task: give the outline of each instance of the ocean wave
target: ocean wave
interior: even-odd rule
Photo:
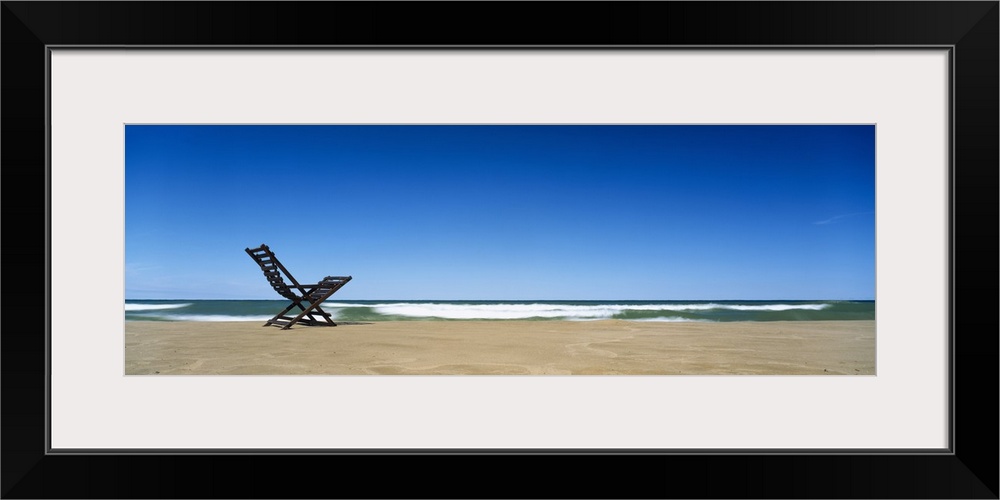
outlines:
[[[135,311],[160,310],[178,309],[192,305],[191,303],[169,304],[156,304],[134,303],[124,303],[125,310],[130,312]]]
[[[397,303],[393,304],[376,304],[369,306],[380,314],[413,317],[431,317],[449,319],[517,319],[540,318],[557,318],[592,319],[609,318],[622,310],[613,306],[584,306],[541,304],[453,304],[431,303]]]
[[[382,315],[424,318],[463,319],[527,319],[531,318],[606,319],[631,311],[677,312],[722,310],[753,311],[823,310],[830,304],[722,304],[716,303],[690,304],[606,304],[584,305],[532,303],[528,304],[501,303],[477,304],[421,303],[399,302],[393,303],[359,304],[339,303],[329,304],[329,307],[347,308],[366,307]]]
[[[777,311],[800,310],[822,310],[828,308],[831,304],[772,304],[754,305],[726,304],[708,303],[706,304],[687,304],[656,306],[648,310],[698,311],[719,310],[754,311]]]
[[[683,301],[571,301],[473,301],[368,300],[324,302],[322,307],[338,321],[357,322],[382,321],[465,320],[500,321],[506,320],[529,321],[580,321],[613,320],[670,322],[693,321],[728,322],[737,321],[810,321],[833,320],[873,320],[875,313],[874,301],[840,301],[824,300],[802,301],[742,301],[728,300],[706,301],[693,300]],[[265,321],[288,303],[281,300],[196,300],[174,301],[164,299],[139,302],[129,301],[125,306],[125,319],[144,321]]]

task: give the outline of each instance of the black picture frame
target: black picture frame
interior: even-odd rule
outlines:
[[[6,240],[1,248],[10,277],[18,277],[4,295],[2,350],[2,494],[4,498],[108,498],[488,497],[673,498],[998,498],[997,386],[998,348],[996,305],[998,238],[998,28],[999,2],[291,2],[4,2],[1,10],[2,118]],[[305,46],[535,47],[822,47],[950,47],[952,64],[951,320],[952,447],[949,453],[924,454],[722,453],[658,454],[489,453],[247,454],[95,454],[55,455],[47,453],[47,322],[39,316],[52,281],[48,273],[47,46],[123,46],[204,47]],[[10,273],[12,269],[29,270],[29,278]]]

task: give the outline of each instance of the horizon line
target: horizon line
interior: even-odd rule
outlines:
[[[554,299],[543,299],[539,298],[525,299],[444,299],[440,298],[422,299],[413,298],[403,299],[370,298],[368,299],[338,299],[330,302],[372,301],[393,302],[403,302],[410,301],[431,302],[435,301],[446,302],[525,302],[533,301],[540,302],[608,302],[612,301],[633,302],[667,302],[690,301],[739,301],[743,302],[814,301],[875,301],[875,298],[818,298],[802,299],[786,298],[764,299],[752,299],[716,298],[650,299],[619,298],[611,299],[574,299],[570,298]],[[126,301],[133,300],[165,300],[178,301],[207,300],[230,301],[255,300],[286,301],[288,299],[278,298],[125,298]]]

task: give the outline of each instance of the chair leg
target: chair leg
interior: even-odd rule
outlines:
[[[282,311],[268,321],[264,326],[281,326],[283,331],[289,329],[298,322],[310,326],[338,326],[332,319],[332,315],[321,308],[320,304],[342,287],[351,278],[336,278],[326,277],[319,286],[311,288],[307,291],[302,289],[303,295],[295,300]],[[284,315],[296,306],[302,311],[294,318]],[[302,305],[303,301],[309,302],[308,308]],[[318,320],[315,316],[321,316],[323,321]],[[318,291],[323,293],[315,293]]]
[[[309,312],[315,307],[317,307],[318,303],[314,303],[294,318],[286,325],[281,329],[286,330],[296,323],[301,322],[304,316],[309,316],[308,324],[311,326],[316,326],[317,321],[315,319]],[[336,323],[330,321],[329,326],[336,326]]]
[[[321,302],[322,302],[332,295],[335,290],[331,290],[330,292],[311,302],[309,307],[304,308],[302,312],[281,329],[285,330],[288,329],[293,325],[301,320],[305,316],[309,316],[311,326],[315,326],[320,323],[312,316],[311,311],[316,310],[328,321],[324,322],[327,326],[338,326],[330,319],[330,315],[324,311],[319,306]]]
[[[281,322],[285,321],[289,321],[292,319],[285,316],[290,310],[297,306],[301,309],[306,310],[301,304],[302,299],[298,299],[300,300],[294,301],[290,304],[283,310],[267,321],[263,326],[287,326]]]

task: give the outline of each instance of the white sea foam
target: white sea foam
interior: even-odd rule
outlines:
[[[369,306],[381,314],[415,317],[434,317],[448,319],[515,319],[538,318],[557,318],[592,319],[609,318],[623,309],[613,306],[585,306],[542,304],[451,304],[429,303],[399,303],[395,304],[378,304]]]
[[[170,304],[156,304],[134,303],[126,303],[124,305],[125,311],[136,311],[159,310],[165,310],[183,308],[191,305],[190,303]]]
[[[667,310],[711,310],[715,309],[747,311],[775,311],[798,310],[822,310],[828,308],[830,304],[778,304],[756,305],[720,304],[691,304],[689,305],[675,305],[659,308]]]
[[[336,303],[329,305],[337,308],[368,307],[383,315],[414,317],[430,317],[448,319],[517,319],[540,318],[593,319],[606,319],[627,311],[662,311],[666,312],[724,310],[751,311],[782,311],[798,309],[807,310],[821,310],[827,308],[829,304],[767,304],[751,305],[710,303],[698,304],[602,304],[584,305],[562,304],[510,304],[500,303],[478,304],[418,303],[399,302],[393,303],[360,304]]]

